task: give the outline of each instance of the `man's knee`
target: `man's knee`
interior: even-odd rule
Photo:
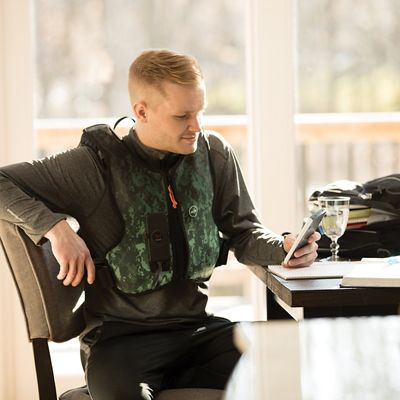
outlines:
[[[153,386],[147,383],[143,382],[138,382],[134,384],[132,382],[128,382],[116,385],[111,382],[104,382],[104,384],[93,384],[89,386],[89,390],[92,398],[98,400],[154,400],[159,390]]]
[[[111,366],[99,368],[96,363],[97,368],[93,368],[93,363],[90,363],[86,372],[86,378],[88,387],[92,398],[96,400],[153,400],[156,396],[159,390],[159,385],[155,384],[156,379],[145,379],[142,374],[138,373],[134,368]]]

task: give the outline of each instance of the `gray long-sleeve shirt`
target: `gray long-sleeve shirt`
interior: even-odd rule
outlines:
[[[59,221],[69,214],[76,216],[78,210],[79,215],[91,216],[105,195],[107,184],[104,177],[102,162],[91,148],[83,146],[51,157],[29,163],[22,163],[0,168],[0,219],[5,219],[20,226],[36,244],[42,243],[44,234]],[[208,132],[210,144],[210,158],[214,173],[214,195],[213,216],[220,231],[231,239],[230,243],[237,259],[242,263],[267,265],[281,262],[285,255],[282,245],[282,237],[273,233],[261,225],[246,187],[236,158],[231,148],[225,140],[217,134]],[[88,319],[88,330],[104,321],[122,321],[144,325],[161,326],[204,318],[207,297],[193,281],[177,281],[150,293],[138,295],[128,295],[111,288],[104,288],[97,281],[92,285],[86,285],[86,307]],[[134,146],[141,158],[151,165],[157,165],[165,154],[148,148],[141,144],[132,129],[130,144]]]

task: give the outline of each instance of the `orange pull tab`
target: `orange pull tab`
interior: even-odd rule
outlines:
[[[178,205],[178,204],[175,198],[171,185],[168,185],[168,191],[169,195],[172,205],[173,208],[176,209]]]

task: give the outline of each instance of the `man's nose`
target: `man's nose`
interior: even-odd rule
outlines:
[[[199,116],[194,116],[190,121],[189,127],[190,131],[195,132],[200,132],[202,128],[202,118]]]

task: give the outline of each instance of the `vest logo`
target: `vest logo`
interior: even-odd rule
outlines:
[[[193,218],[197,217],[198,213],[198,207],[194,205],[192,205],[189,209],[188,214],[189,212],[189,216]]]

